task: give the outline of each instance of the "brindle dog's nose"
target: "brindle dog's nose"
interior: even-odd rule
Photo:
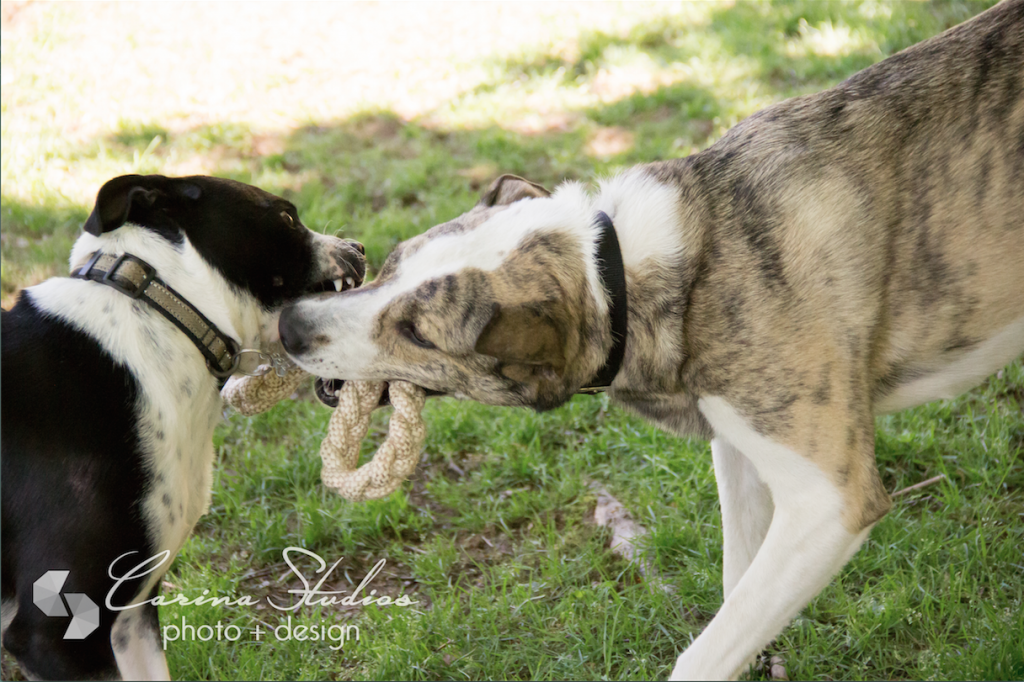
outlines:
[[[312,328],[298,310],[296,305],[288,305],[282,310],[278,324],[281,343],[288,354],[295,356],[302,355],[310,349],[310,339]]]

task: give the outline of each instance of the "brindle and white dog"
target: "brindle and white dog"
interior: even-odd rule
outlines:
[[[593,197],[576,184],[563,184],[553,195],[515,176],[500,177],[473,210],[397,247],[372,285],[300,301],[283,312],[279,330],[298,363],[320,376],[367,380],[406,379],[429,389],[492,404],[555,408],[593,380],[614,345],[609,312],[613,292],[603,285],[596,256],[601,211],[612,219],[624,261],[629,313],[625,358],[610,388],[611,398],[675,433],[709,436],[721,501],[724,535],[724,605],[706,629],[678,659],[672,678],[734,678],[850,558],[891,504],[874,462],[874,415],[960,394],[1021,354],[1024,340],[1024,1],[1013,0],[875,65],[822,93],[785,101],[748,118],[703,153],[634,168],[604,183]]]

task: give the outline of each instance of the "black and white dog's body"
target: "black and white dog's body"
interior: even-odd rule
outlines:
[[[26,675],[67,679],[121,676],[127,679],[168,678],[168,670],[159,639],[156,608],[149,604],[117,611],[104,604],[117,576],[162,551],[174,557],[208,504],[213,457],[212,432],[222,412],[218,381],[195,342],[155,309],[100,282],[57,277],[27,290],[2,320],[2,537],[3,645],[16,656]],[[70,260],[76,269],[94,253],[131,254],[155,267],[156,275],[240,348],[265,349],[275,339],[277,314],[283,303],[310,291],[339,288],[360,282],[365,268],[360,245],[311,232],[302,226],[291,203],[245,184],[207,177],[124,176],[106,184]],[[33,584],[50,571],[68,571],[59,592],[64,595],[84,594],[99,607],[99,627],[83,639],[66,638],[72,616],[45,615]],[[156,571],[118,587],[109,600],[118,608],[154,597],[169,560]]]

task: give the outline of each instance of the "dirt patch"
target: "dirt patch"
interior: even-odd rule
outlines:
[[[507,127],[515,132],[530,136],[552,133],[563,133],[571,130],[580,118],[578,114],[562,112],[551,112],[547,113],[533,113],[511,122]]]
[[[625,153],[632,149],[635,143],[635,133],[620,127],[602,127],[589,139],[585,147],[586,153],[593,157],[607,158]]]
[[[393,116],[386,116],[376,115],[364,117],[356,121],[351,127],[354,135],[364,141],[382,141],[396,137],[400,132],[405,122]]]

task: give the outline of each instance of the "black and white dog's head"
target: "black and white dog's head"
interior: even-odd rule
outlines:
[[[255,187],[228,179],[200,176],[173,178],[157,175],[127,175],[110,180],[101,188],[93,211],[70,257],[73,268],[93,252],[131,253],[153,265],[159,275],[221,329],[244,346],[262,348],[276,337],[278,309],[286,302],[312,292],[341,290],[360,285],[366,269],[360,244],[316,233],[303,226],[292,203]]]

